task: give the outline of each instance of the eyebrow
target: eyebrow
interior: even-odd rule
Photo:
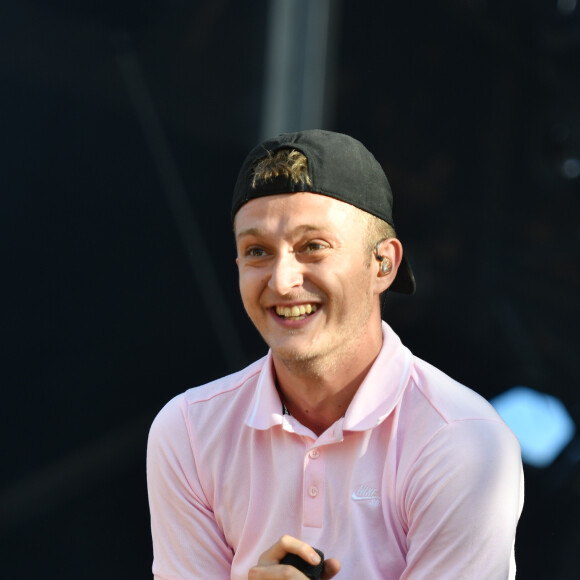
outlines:
[[[236,239],[238,240],[244,237],[249,236],[256,236],[258,237],[266,235],[266,231],[258,227],[252,227],[241,231],[237,234]],[[310,232],[311,231],[320,231],[325,229],[322,225],[309,224],[305,224],[300,226],[299,226],[292,231],[293,234],[298,234],[298,235]]]

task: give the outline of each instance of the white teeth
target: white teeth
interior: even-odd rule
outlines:
[[[313,304],[306,304],[304,305],[295,305],[291,307],[285,306],[276,306],[275,310],[278,315],[287,318],[296,318],[310,314],[317,310],[317,306]]]

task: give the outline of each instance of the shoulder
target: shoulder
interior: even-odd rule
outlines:
[[[487,420],[503,424],[502,419],[489,402],[475,391],[453,379],[439,369],[415,356],[411,380],[414,388],[415,404],[419,404],[419,400],[445,423],[472,419],[479,420]]]
[[[520,464],[520,450],[518,440],[489,402],[476,392],[451,378],[441,371],[415,356],[409,384],[401,401],[399,420],[399,430],[405,443],[401,448],[405,455],[401,459],[409,469],[417,462],[424,463],[430,458],[437,463],[445,459],[450,463],[461,463],[465,466],[477,464],[484,468],[488,461],[495,461],[503,454],[510,457],[515,466]]]
[[[452,379],[444,373],[421,359],[415,358],[410,387],[405,394],[400,425],[404,432],[405,445],[400,459],[403,472],[421,488],[429,481],[462,482],[472,490],[479,490],[482,484],[493,487],[490,482],[494,481],[506,486],[506,481],[518,482],[521,475],[521,454],[518,440],[489,402],[474,391]]]
[[[210,421],[218,413],[222,416],[241,411],[241,407],[249,405],[253,394],[253,387],[268,357],[263,357],[242,370],[196,387],[191,388],[171,399],[159,412],[152,423],[151,434],[155,434],[161,432],[166,433],[187,428],[189,423],[193,418],[196,422],[205,419]]]
[[[522,470],[520,446],[517,438],[488,401],[474,391],[452,379],[444,373],[420,359],[415,359],[410,388],[406,394],[402,422],[406,442],[405,451],[400,458],[407,484],[406,489],[430,494],[434,485],[436,489],[448,488],[451,497],[478,494],[485,497],[494,490],[498,491],[512,489],[518,495]]]
[[[218,399],[217,403],[223,402],[223,399],[234,397],[237,392],[247,386],[253,384],[262,370],[267,360],[267,357],[263,357],[242,370],[215,380],[205,384],[189,389],[183,393],[183,404],[187,406],[193,406],[211,402],[215,399]]]

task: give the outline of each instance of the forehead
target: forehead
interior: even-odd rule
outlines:
[[[286,194],[279,194],[256,198],[251,200],[241,207],[236,215],[234,223],[234,230],[236,237],[248,231],[260,230],[273,232],[302,227],[306,224],[316,224],[320,228],[332,230],[342,230],[346,227],[355,228],[360,227],[363,220],[359,218],[364,212],[349,204],[321,194],[305,192]]]

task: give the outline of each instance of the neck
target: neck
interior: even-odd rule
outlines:
[[[343,416],[377,356],[382,345],[382,331],[375,340],[367,341],[356,357],[346,353],[332,359],[304,361],[296,361],[282,360],[274,354],[273,360],[280,396],[289,413],[318,436]]]

